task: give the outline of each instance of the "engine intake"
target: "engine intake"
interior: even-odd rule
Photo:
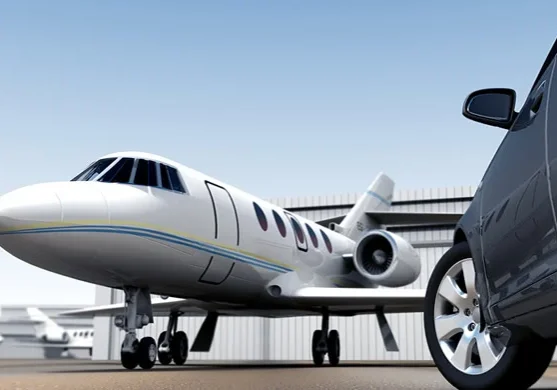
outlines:
[[[66,331],[61,332],[57,331],[47,330],[46,333],[42,334],[40,338],[41,339],[45,342],[52,343],[65,343],[69,342],[69,335]]]
[[[421,271],[421,263],[420,258],[415,249],[405,240],[401,237],[391,232],[383,230],[375,230],[368,233],[359,240],[356,246],[353,258],[355,267],[360,274],[372,282],[387,287],[401,287],[412,283],[418,278]]]

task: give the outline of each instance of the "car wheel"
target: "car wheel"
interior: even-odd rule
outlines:
[[[479,304],[479,296],[475,287],[476,272],[468,244],[464,242],[455,245],[443,255],[435,267],[429,280],[425,296],[424,323],[426,338],[431,355],[440,372],[449,383],[459,389],[497,389],[501,388],[526,389],[535,383],[543,374],[551,361],[556,344],[549,340],[543,340],[532,334],[518,338],[516,342],[510,343],[511,331],[507,329],[496,333],[484,324]]]

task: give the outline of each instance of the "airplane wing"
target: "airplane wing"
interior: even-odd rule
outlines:
[[[463,214],[462,213],[428,212],[410,212],[388,211],[373,211],[365,213],[371,218],[381,225],[388,226],[398,226],[443,225],[454,225],[459,221]],[[329,227],[330,223],[340,224],[345,216],[343,215],[322,220],[315,222],[323,226]]]
[[[12,344],[16,347],[29,348],[48,348],[57,349],[55,348],[62,349],[91,349],[92,347],[93,346],[77,345],[73,345],[69,344],[69,345],[60,344],[38,343],[18,343],[16,344]]]
[[[203,309],[207,304],[193,300],[174,298],[168,298],[166,299],[156,299],[152,300],[152,304],[153,316],[168,316],[171,311],[179,311],[183,313],[187,316],[202,316],[206,315],[207,309]],[[107,316],[113,316],[123,314],[124,303],[119,303],[115,304],[112,304],[73,310],[59,313],[62,316],[82,317]]]
[[[314,315],[321,315],[322,307],[326,306],[331,315],[375,314],[377,319],[385,347],[389,351],[395,352],[399,350],[391,328],[385,315],[389,313],[402,313],[423,312],[425,290],[397,288],[347,288],[325,287],[300,287],[291,293],[269,301],[265,308],[257,308],[213,302],[208,303],[194,300],[171,298],[152,301],[153,316],[168,316],[171,311],[178,311],[187,316],[206,316],[205,320],[192,347],[192,351],[208,351],[212,342],[213,336],[208,336],[204,333],[214,334],[216,320],[210,312],[217,312],[219,316],[255,316],[275,318]],[[123,313],[124,304],[120,303],[65,312],[60,314],[80,317],[111,316]]]
[[[269,302],[268,309],[256,308],[217,302],[206,302],[190,299],[169,298],[165,300],[159,299],[152,301],[153,316],[168,316],[171,311],[179,311],[185,316],[206,316],[207,312],[215,311],[224,316],[258,316],[275,318],[308,315],[320,313],[323,306],[329,307],[330,312],[343,315],[373,313],[381,312],[388,313],[422,312],[425,290],[394,288],[348,288],[326,287],[301,287],[290,294]],[[124,303],[118,303],[104,306],[91,307],[58,313],[63,316],[81,317],[112,316],[123,314],[124,310]]]
[[[336,312],[345,314],[351,312],[355,314],[362,313],[377,313],[375,312],[393,313],[422,312],[425,295],[425,289],[385,288],[346,288],[324,287],[303,287],[296,290],[285,298],[289,300],[296,305],[316,307],[320,307],[327,306],[331,312]]]

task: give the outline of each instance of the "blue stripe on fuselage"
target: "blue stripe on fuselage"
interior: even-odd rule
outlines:
[[[152,238],[167,242],[185,246],[191,248],[197,249],[212,254],[221,256],[255,266],[281,273],[292,271],[290,268],[276,264],[238,252],[200,241],[150,229],[127,226],[103,225],[73,225],[75,226],[35,228],[4,232],[0,232],[0,235],[23,234],[57,233],[70,232],[80,232],[126,234],[142,237]]]

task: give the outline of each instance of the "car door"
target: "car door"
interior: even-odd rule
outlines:
[[[546,123],[548,111],[549,88],[551,84],[554,64],[554,59],[549,67],[546,61],[531,90],[523,106],[501,144],[488,169],[481,184],[481,218],[480,227],[483,257],[490,295],[489,300],[495,320],[504,320],[534,310],[544,304],[534,290],[529,289],[534,283],[542,281],[548,273],[547,265],[555,261],[555,251],[549,248],[557,237],[552,202],[550,194],[546,153]]]

